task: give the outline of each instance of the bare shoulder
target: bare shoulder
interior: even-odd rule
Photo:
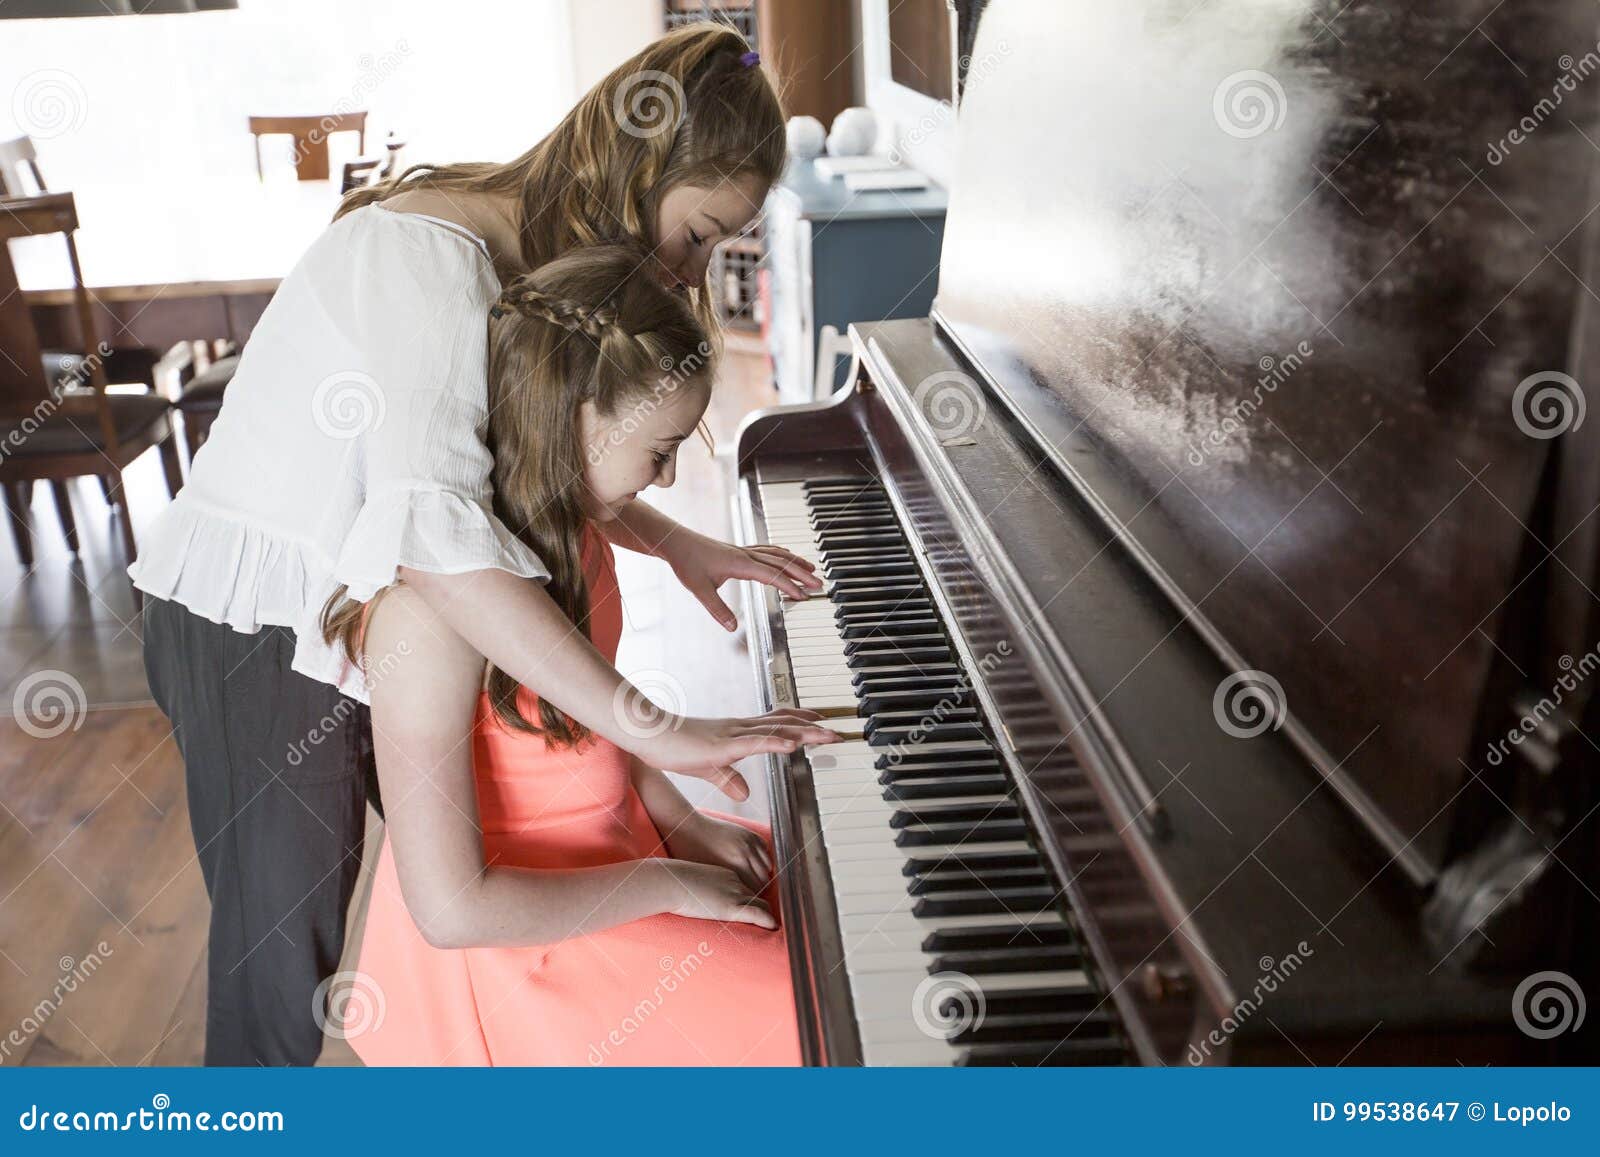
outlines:
[[[453,222],[470,231],[476,228],[462,209],[459,197],[451,198],[431,190],[419,189],[406,191],[385,198],[382,202],[384,207],[395,211],[424,214]]]

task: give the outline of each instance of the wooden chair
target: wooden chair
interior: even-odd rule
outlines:
[[[16,237],[63,233],[72,271],[83,349],[77,375],[61,383],[49,379],[31,313],[20,292],[8,245],[0,245],[0,349],[6,355],[0,363],[0,480],[14,540],[23,565],[32,565],[33,553],[28,517],[34,481],[49,480],[69,547],[76,553],[78,542],[65,482],[74,476],[109,478],[109,488],[120,494],[122,470],[147,449],[158,446],[169,494],[174,495],[183,484],[169,401],[156,394],[107,394],[103,356],[88,292],[84,286],[74,236],[79,221],[71,192],[0,201],[0,243]],[[136,547],[125,497],[120,504],[121,537],[129,563],[136,557]]]
[[[9,197],[29,195],[21,178],[24,173],[30,176],[35,188],[32,192],[43,193],[48,191],[41,171],[38,165],[35,149],[30,137],[24,136],[0,142],[0,196]]]
[[[264,179],[260,136],[272,134],[288,134],[294,138],[294,155],[298,181],[330,179],[328,137],[336,132],[355,131],[358,135],[358,154],[365,154],[365,110],[314,116],[249,116],[249,129],[255,139],[258,175]]]
[[[192,466],[195,455],[203,444],[223,403],[225,391],[237,368],[239,357],[235,354],[214,361],[187,381],[175,405],[182,416],[184,435],[189,461]]]
[[[383,156],[361,157],[345,163],[342,171],[341,196],[357,188],[371,185],[381,178],[380,169],[384,162]]]
[[[49,192],[31,138],[23,136],[0,142],[0,197],[38,196]],[[103,364],[107,380],[112,383],[138,384],[147,390],[155,390],[156,367],[163,356],[161,351],[146,347],[117,347],[105,358]],[[47,350],[42,352],[49,381],[57,381],[63,376],[79,376],[83,373],[81,353],[65,350]],[[28,189],[24,176],[30,179],[34,189]]]
[[[400,162],[406,145],[405,141],[398,139],[392,131],[388,134],[385,144],[386,159],[380,174],[380,180],[387,180],[397,175],[401,170]]]

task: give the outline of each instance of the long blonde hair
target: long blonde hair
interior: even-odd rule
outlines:
[[[414,188],[515,195],[519,203],[522,270],[534,270],[576,246],[596,245],[628,234],[652,247],[660,243],[654,227],[661,199],[674,188],[753,177],[768,186],[780,177],[787,152],[781,100],[763,68],[746,64],[747,42],[728,25],[701,21],[672,31],[624,62],[584,95],[554,131],[525,153],[507,163],[416,164],[378,185],[353,190],[343,198],[334,219],[357,208]],[[709,289],[690,290],[694,308],[715,341],[718,331]]]
[[[649,268],[650,254],[635,240],[620,243],[576,249],[510,282],[491,311],[488,342],[489,418],[487,442],[493,457],[493,510],[504,525],[540,557],[551,574],[545,588],[573,623],[588,634],[589,596],[580,557],[587,518],[582,505],[585,462],[579,427],[580,406],[587,401],[608,418],[630,407],[642,415],[675,391],[711,381],[718,356],[690,303],[662,285]],[[517,702],[518,683],[510,674],[491,666],[486,684],[498,718],[513,729],[543,734],[548,742],[567,746],[586,737],[589,730],[541,698],[537,725],[523,714]],[[360,666],[362,607],[339,589],[328,601],[321,618],[325,639],[341,642],[351,662]],[[603,454],[606,447],[590,447],[589,455]]]

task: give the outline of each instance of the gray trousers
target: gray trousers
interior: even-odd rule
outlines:
[[[194,614],[180,604],[144,596],[144,661],[153,696],[172,724],[184,761],[192,832],[211,905],[205,1059],[207,1065],[311,1065],[321,1050],[326,989],[319,986],[337,971],[344,943],[346,913],[361,863],[367,798],[377,804],[369,709],[336,689],[289,669],[296,640],[288,627],[266,627],[250,636]]]

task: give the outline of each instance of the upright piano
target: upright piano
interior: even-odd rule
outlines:
[[[769,761],[783,902],[806,1060],[831,1065],[1554,1063],[1595,1059],[1596,925],[1600,912],[1595,518],[1600,501],[1600,420],[1584,421],[1584,390],[1597,383],[1600,50],[1593,7],[1582,0],[1298,2],[962,2],[958,155],[932,316],[854,326],[850,382],[828,401],[754,413],[737,440],[736,521],[745,540],[781,542],[818,562],[827,589],[800,602],[748,585],[752,648],[765,704],[821,709],[848,739]]]

